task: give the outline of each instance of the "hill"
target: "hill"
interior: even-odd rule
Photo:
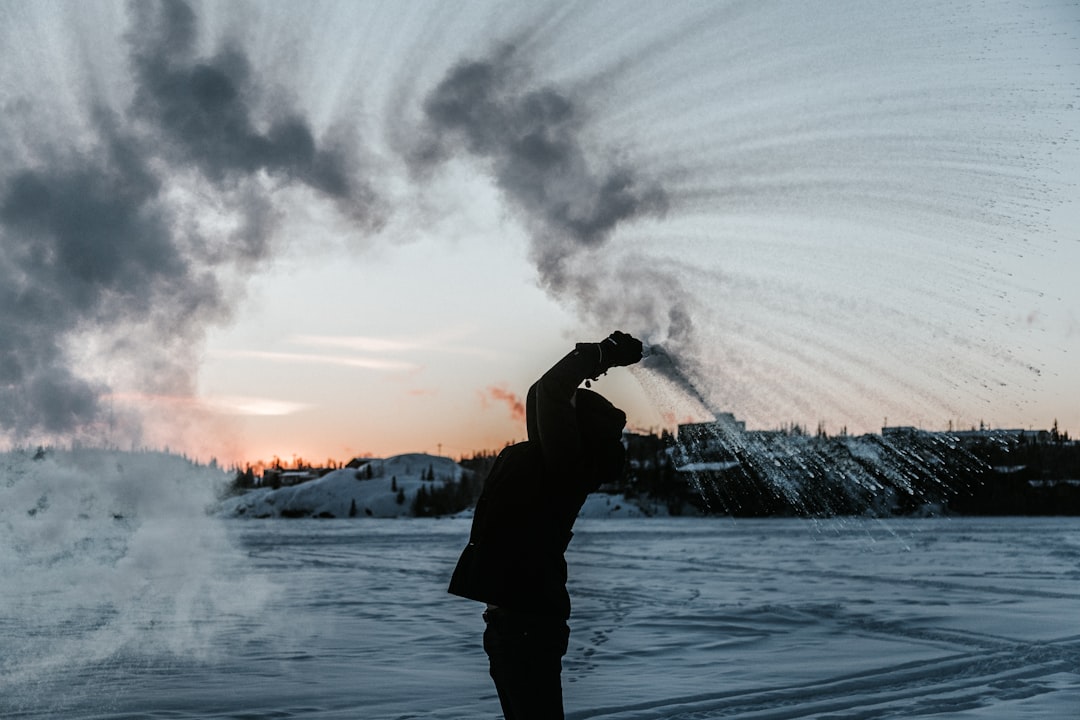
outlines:
[[[381,459],[371,459],[358,468],[345,468],[333,471],[315,480],[276,489],[257,489],[224,501],[220,509],[223,514],[258,518],[275,517],[312,517],[339,518],[363,516],[374,517],[402,517],[411,515],[418,494],[426,493],[471,479],[471,473],[449,458],[419,453],[412,453]]]
[[[286,517],[344,518],[353,517],[394,518],[421,515],[471,514],[474,493],[478,493],[482,478],[448,458],[419,453],[369,460],[360,467],[335,470],[317,479],[287,487],[257,489],[223,501],[218,509],[220,513],[230,516],[258,518]],[[622,495],[593,494],[588,498],[581,512],[582,517],[640,517],[646,514]]]

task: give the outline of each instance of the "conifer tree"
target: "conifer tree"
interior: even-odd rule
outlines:
[[[425,516],[428,514],[429,510],[428,493],[424,486],[421,486],[418,490],[413,503],[413,514],[418,517]]]

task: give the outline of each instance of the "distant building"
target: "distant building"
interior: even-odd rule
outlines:
[[[911,440],[927,433],[913,426],[893,426],[889,427],[881,427],[881,433],[882,437],[888,440]]]
[[[1003,429],[996,429],[984,428],[948,433],[965,444],[981,443],[989,441],[1004,444],[1020,444],[1026,442],[1047,443],[1051,438],[1051,433],[1045,430]]]
[[[680,444],[687,446],[696,446],[709,445],[717,439],[726,436],[738,436],[746,433],[745,422],[736,420],[735,416],[731,413],[718,413],[714,421],[699,423],[680,424],[677,429],[677,439]]]
[[[273,468],[268,468],[264,470],[262,478],[261,485],[273,487],[290,486],[300,484],[320,477],[320,472],[316,470],[284,470]]]
[[[890,426],[881,428],[881,436],[887,440],[898,441],[908,441],[920,438],[946,438],[959,442],[962,446],[980,445],[988,442],[1004,445],[1022,444],[1026,442],[1045,443],[1052,439],[1052,433],[1046,430],[1018,429],[994,429],[985,427],[961,431],[929,431],[910,426]]]
[[[745,422],[738,421],[732,413],[718,413],[714,421],[699,423],[680,424],[677,429],[677,436],[672,458],[676,466],[680,471],[696,463],[720,463],[726,468],[736,464],[736,450],[746,445],[746,433]]]

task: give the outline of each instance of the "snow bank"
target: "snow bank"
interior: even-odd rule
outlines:
[[[259,617],[274,591],[236,546],[224,520],[207,512],[229,480],[226,472],[165,453],[80,449],[31,453],[16,451],[0,454],[0,604],[5,631],[0,654],[0,697],[9,683],[32,682],[57,667],[66,672],[76,665],[92,667],[119,657],[172,656],[204,660],[217,644],[213,621],[223,615],[252,623]]]

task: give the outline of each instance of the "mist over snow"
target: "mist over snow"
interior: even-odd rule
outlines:
[[[117,657],[159,657],[206,658],[213,653],[210,618],[223,615],[254,620],[274,592],[269,582],[243,565],[243,557],[221,520],[210,515],[230,477],[220,469],[197,465],[176,455],[90,450],[22,451],[0,454],[0,604],[4,609],[3,623],[20,631],[18,637],[7,635],[0,656],[0,695],[7,683],[17,684],[51,671],[107,663]],[[79,628],[71,632],[54,632],[58,628]]]

